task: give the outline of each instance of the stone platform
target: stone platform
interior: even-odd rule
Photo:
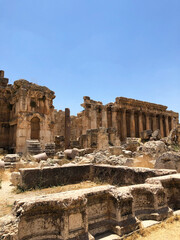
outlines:
[[[169,171],[159,170],[159,173],[152,169],[152,173],[157,177],[151,177],[150,174],[147,174],[148,169],[134,169],[138,174],[142,174],[146,173],[146,178],[140,178],[144,183],[133,184],[129,186],[121,186],[106,185],[91,188],[45,195],[45,196],[29,198],[18,200],[14,203],[14,209],[9,224],[4,225],[0,233],[4,240],[40,240],[47,239],[51,240],[55,239],[68,240],[90,240],[97,239],[98,235],[103,233],[110,232],[118,236],[118,238],[137,230],[141,227],[140,221],[149,220],[160,221],[172,215],[174,210],[180,209],[180,174],[169,174],[174,171]],[[110,172],[116,175],[114,171],[122,168],[110,168]],[[92,170],[90,165],[84,168],[87,172],[88,167]],[[127,172],[133,169],[129,168],[124,168]],[[118,172],[120,181],[121,181],[120,172]],[[21,175],[26,174],[26,170]],[[108,180],[109,175],[106,175]],[[108,166],[101,166],[105,168]]]

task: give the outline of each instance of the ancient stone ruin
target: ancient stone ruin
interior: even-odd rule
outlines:
[[[84,97],[84,102],[82,105],[85,109],[76,116],[70,116],[70,110],[68,109],[58,111],[54,110],[53,101],[55,97],[54,92],[45,87],[34,84],[22,79],[15,81],[13,85],[8,84],[8,79],[4,77],[4,71],[0,70],[0,148],[4,148],[11,152],[26,153],[26,140],[39,140],[43,150],[46,143],[56,142],[56,149],[62,150],[73,147],[82,148],[94,148],[103,149],[110,145],[118,145],[128,137],[140,137],[144,130],[149,130],[154,131],[160,129],[161,138],[168,136],[171,130],[177,127],[179,122],[179,114],[172,111],[168,111],[166,106],[120,97],[116,98],[115,102],[104,105],[100,102],[92,100],[88,97]]]
[[[55,93],[46,87],[40,86],[23,79],[17,80],[12,85],[8,83],[8,79],[4,77],[4,71],[0,70],[0,155],[0,170],[11,172],[11,182],[14,188],[23,192],[31,190],[39,190],[61,186],[68,186],[85,182],[97,183],[97,186],[76,190],[71,190],[38,196],[18,198],[18,194],[10,213],[0,217],[0,239],[7,240],[86,240],[101,239],[101,234],[108,232],[115,234],[116,240],[141,228],[144,220],[162,221],[175,213],[180,207],[180,129],[178,113],[168,110],[166,106],[117,96],[114,103],[109,103],[105,105],[86,96],[82,105],[84,110],[75,116],[71,116],[69,107],[64,110],[55,110],[53,104]],[[0,189],[3,181],[0,177]]]

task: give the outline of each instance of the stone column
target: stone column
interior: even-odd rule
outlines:
[[[127,131],[126,116],[126,109],[122,109],[122,126],[123,124],[122,129],[122,136],[123,140],[125,140],[127,136]]]
[[[97,117],[96,106],[91,106],[91,129],[97,129]]]
[[[143,125],[142,116],[142,112],[140,111],[138,115],[139,119],[139,138],[141,136],[141,132],[143,132]]]
[[[171,115],[171,129],[169,130],[172,130],[174,126],[173,125],[173,117]]]
[[[172,122],[173,120],[172,126],[173,124],[173,129],[177,127],[177,121],[176,117],[173,117],[173,118]]]
[[[130,115],[130,133],[131,137],[135,137],[135,123],[134,110],[131,110]]]
[[[85,110],[83,112],[82,126],[83,128],[82,133],[85,134],[87,133],[85,132],[89,129],[91,129],[91,114],[90,116],[91,112],[90,114],[90,108],[85,108]]]
[[[71,148],[70,147],[70,133],[71,135],[70,128],[70,110],[71,109],[67,108],[65,110],[65,149]]]
[[[165,115],[165,122],[166,136],[170,135],[169,134],[169,128],[168,115]]]
[[[146,113],[146,130],[150,130],[151,129],[150,122],[150,113]]]
[[[102,127],[107,128],[107,109],[104,107],[103,106],[102,113]]]
[[[116,129],[117,130],[118,129],[117,122],[117,109],[116,108],[112,108],[112,127]]]
[[[153,114],[153,130],[152,128],[153,131],[157,130],[157,125],[156,114]]]
[[[160,124],[160,131],[162,139],[164,136],[164,132],[163,121],[162,117],[164,116],[160,115],[159,114]]]

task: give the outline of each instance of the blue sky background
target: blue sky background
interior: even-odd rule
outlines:
[[[83,96],[89,96],[95,100],[101,101],[105,104],[114,101],[116,97],[121,96],[167,105],[172,110],[180,112],[180,0],[175,0],[0,0],[0,69],[5,70],[5,76],[9,78],[11,83],[18,79],[23,78],[41,85],[45,85],[56,92],[56,98],[53,105],[58,109],[70,108],[73,115],[82,110],[80,105],[83,101]]]

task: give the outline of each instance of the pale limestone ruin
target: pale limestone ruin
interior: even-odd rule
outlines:
[[[179,123],[179,114],[172,111],[168,111],[166,106],[120,97],[116,98],[115,102],[104,105],[100,102],[92,100],[88,97],[84,97],[84,102],[82,105],[85,109],[76,116],[70,116],[70,110],[60,111],[54,110],[53,101],[55,97],[54,92],[45,87],[39,86],[22,79],[15,81],[13,85],[8,84],[8,79],[4,77],[4,71],[0,70],[0,77],[0,148],[4,148],[11,152],[26,153],[26,140],[35,139],[39,140],[43,150],[46,143],[57,142],[57,147],[62,150],[75,147],[80,148],[92,148],[103,149],[110,145],[120,145],[120,141],[125,141],[127,137],[141,137],[141,133],[145,130],[153,130],[160,129],[161,138],[168,136],[171,130],[177,127]]]
[[[11,183],[22,191],[74,184],[86,181],[101,183],[102,186],[32,197],[22,198],[14,202],[11,213],[0,218],[0,239],[7,240],[96,240],[98,235],[108,232],[113,233],[117,239],[138,230],[142,227],[141,223],[146,220],[161,221],[173,215],[175,211],[180,209],[180,129],[178,113],[167,110],[166,106],[141,101],[122,97],[117,97],[114,103],[103,105],[100,101],[95,101],[86,96],[82,105],[84,110],[75,116],[70,116],[70,109],[55,111],[53,104],[55,93],[47,88],[22,79],[15,81],[13,85],[8,84],[8,79],[4,77],[4,71],[0,70],[0,152],[17,153],[4,155],[0,162],[0,169],[11,169]],[[153,168],[134,167],[135,161],[143,161],[148,160],[152,164]],[[61,162],[65,160],[70,162],[66,164]],[[15,170],[19,163],[20,169]]]

